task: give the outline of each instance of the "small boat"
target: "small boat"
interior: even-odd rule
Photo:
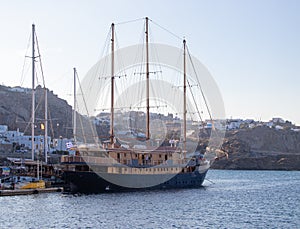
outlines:
[[[118,138],[115,134],[115,113],[117,108],[115,106],[114,92],[116,74],[114,72],[114,43],[115,39],[114,24],[111,27],[111,76],[107,77],[111,82],[110,99],[111,103],[110,112],[110,125],[109,136],[105,137],[99,135],[95,137],[96,127],[94,128],[92,119],[87,118],[82,121],[80,118],[75,109],[73,118],[74,122],[74,126],[73,130],[76,143],[76,154],[62,156],[61,163],[63,167],[63,176],[67,186],[66,191],[74,193],[95,193],[163,189],[188,188],[197,188],[201,187],[212,162],[214,157],[211,156],[212,150],[208,152],[196,148],[191,152],[189,152],[190,148],[187,144],[187,104],[186,99],[187,93],[187,89],[192,87],[187,80],[186,67],[186,60],[187,52],[186,41],[183,39],[183,58],[182,91],[182,103],[180,109],[183,109],[181,117],[176,119],[171,114],[168,120],[162,119],[155,125],[151,120],[151,116],[159,116],[159,114],[150,114],[149,89],[149,74],[154,72],[149,71],[148,34],[148,18],[146,18],[145,25],[146,42],[145,46],[146,54],[145,72],[138,75],[145,74],[143,86],[136,87],[133,91],[137,91],[146,85],[145,113],[137,110],[133,111],[131,104],[128,104],[129,110],[126,114],[129,115],[129,129],[119,131],[130,140],[127,142]],[[166,139],[158,140],[162,136],[159,131],[161,127],[172,129],[163,137]],[[142,121],[146,121],[146,125],[145,131],[139,126]],[[151,136],[150,129],[151,124],[156,133]],[[76,100],[76,94],[74,91],[74,108],[77,107]],[[87,129],[79,131],[78,126],[87,128],[91,127],[88,131]],[[75,85],[77,72],[74,68],[74,83]],[[89,142],[85,135],[93,136]],[[135,121],[130,115],[136,116]],[[192,127],[191,119],[188,124]],[[197,145],[198,139],[193,142]],[[124,121],[124,116],[119,119]],[[192,134],[196,131],[189,131]],[[199,136],[196,132],[195,136]]]
[[[41,189],[46,187],[45,182],[42,180],[38,180],[36,181],[32,181],[28,183],[21,187],[19,188],[22,189]]]

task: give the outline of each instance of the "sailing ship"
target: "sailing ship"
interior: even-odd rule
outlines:
[[[110,59],[111,63],[110,82],[110,128],[108,137],[104,138],[100,136],[92,137],[93,141],[87,142],[85,135],[89,131],[79,131],[77,126],[86,127],[91,125],[90,121],[84,124],[82,120],[76,125],[76,121],[79,117],[76,111],[76,100],[74,97],[74,114],[73,118],[74,128],[74,136],[76,140],[76,154],[62,156],[61,163],[64,167],[64,172],[63,176],[67,185],[65,190],[74,193],[96,193],[126,191],[183,188],[198,188],[202,186],[208,170],[214,159],[207,156],[207,152],[194,151],[189,152],[187,144],[187,89],[190,85],[188,83],[186,71],[187,48],[185,39],[183,42],[183,63],[182,108],[183,109],[180,127],[176,131],[181,136],[158,141],[151,136],[150,128],[151,124],[150,109],[149,88],[150,80],[148,38],[148,23],[149,19],[145,17],[145,38],[146,42],[145,71],[146,78],[144,82],[146,98],[144,101],[146,112],[139,116],[143,116],[146,128],[144,132],[139,128],[131,123],[127,135],[131,135],[131,142],[123,141],[116,136],[115,129],[115,100],[114,81],[117,77],[114,71],[115,56],[114,45],[115,40],[114,23],[111,27],[111,52]],[[90,135],[95,136],[96,131],[94,127],[90,127]],[[74,68],[74,82],[76,82],[76,71]],[[129,122],[133,122],[131,117]],[[162,127],[166,123],[161,123]]]

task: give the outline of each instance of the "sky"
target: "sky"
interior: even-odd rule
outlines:
[[[230,118],[251,118],[257,120],[267,121],[274,117],[279,117],[300,125],[300,109],[298,105],[300,97],[300,2],[296,0],[243,0],[213,0],[209,1],[195,0],[180,1],[176,0],[126,0],[120,1],[72,0],[12,0],[8,1],[0,0],[0,84],[7,86],[18,86],[31,87],[30,59],[24,57],[31,54],[28,48],[32,22],[36,25],[36,31],[40,48],[45,79],[47,87],[60,97],[72,104],[73,66],[77,69],[79,77],[83,78],[88,71],[101,57],[103,48],[110,26],[112,22],[118,23],[148,16],[152,20],[178,35],[186,38],[191,52],[198,59],[207,67],[214,78],[222,94],[225,106],[226,116]],[[141,29],[141,25],[136,31],[130,27],[127,32],[123,32],[121,45],[133,44],[139,41]],[[155,40],[173,45],[179,41],[168,35],[154,35]],[[137,40],[132,38],[136,32]]]

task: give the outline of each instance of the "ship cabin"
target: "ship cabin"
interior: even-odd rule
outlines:
[[[148,167],[160,165],[167,165],[180,164],[184,163],[183,155],[182,151],[176,148],[168,146],[161,146],[157,148],[148,148],[134,148],[132,149],[120,147],[121,148],[99,149],[94,149],[86,147],[78,149],[75,155],[62,155],[62,163],[70,163],[83,162],[95,164],[120,164],[133,167]]]

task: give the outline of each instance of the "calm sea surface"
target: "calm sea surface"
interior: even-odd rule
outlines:
[[[210,170],[207,175],[207,179],[204,184],[205,188],[197,189],[125,193],[75,196],[55,193],[25,196],[5,197],[0,197],[0,228],[300,228],[300,172],[272,171],[224,171]]]

